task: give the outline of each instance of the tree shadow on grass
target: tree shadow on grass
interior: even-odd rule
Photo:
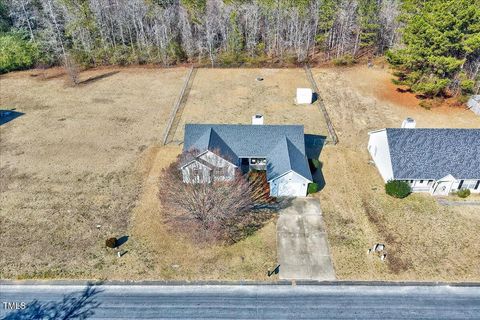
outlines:
[[[11,110],[0,110],[0,125],[2,125],[11,121],[18,117],[22,116],[24,113]]]
[[[305,152],[308,159],[318,159],[323,148],[325,144],[326,138],[326,136],[320,135],[309,134],[305,134],[304,138],[305,144]]]
[[[312,173],[313,182],[318,184],[318,188],[317,192],[323,190],[326,184],[324,176],[322,171],[323,165],[323,163],[319,161],[319,164],[317,168],[313,168]]]
[[[108,72],[100,75],[94,76],[79,82],[80,85],[84,85],[96,82],[97,81],[102,79],[107,78],[116,74],[120,72],[118,71],[111,71],[113,72]]]
[[[3,318],[3,320],[31,320],[35,319],[52,320],[82,319],[86,319],[94,315],[95,311],[93,310],[100,306],[100,302],[95,301],[96,296],[103,291],[92,285],[88,285],[82,292],[73,293],[65,295],[61,301],[42,302],[35,300],[27,304],[26,308],[22,310],[16,310]]]

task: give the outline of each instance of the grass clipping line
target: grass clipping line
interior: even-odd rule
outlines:
[[[388,253],[387,264],[389,268],[393,273],[398,274],[407,270],[413,266],[410,263],[404,259],[401,258],[402,253],[401,244],[399,240],[394,233],[389,230],[387,225],[378,210],[365,199],[362,199],[362,204],[369,221],[376,227],[378,233],[385,241],[388,247]]]

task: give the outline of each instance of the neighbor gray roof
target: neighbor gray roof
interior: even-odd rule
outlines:
[[[304,130],[302,125],[233,125],[199,124],[187,124],[185,128],[184,147],[184,151],[195,149],[201,151],[209,150],[212,151],[218,149],[225,158],[230,158],[231,161],[237,164],[238,158],[249,158],[254,157],[267,158],[267,178],[270,180],[292,170],[310,180],[312,179],[305,153]]]
[[[410,179],[430,179],[434,180],[442,178],[450,174],[458,179],[480,179],[480,129],[398,129],[386,129],[391,158],[393,173],[395,179],[409,180]]]

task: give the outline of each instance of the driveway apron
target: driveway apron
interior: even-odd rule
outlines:
[[[289,207],[283,209],[280,213],[277,225],[277,249],[280,279],[297,280],[335,280],[335,274],[331,260],[319,201],[314,198],[296,198]]]

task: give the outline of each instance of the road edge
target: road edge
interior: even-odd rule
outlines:
[[[398,286],[442,286],[465,287],[480,287],[480,282],[457,282],[427,281],[423,282],[419,281],[327,281],[320,281],[300,280],[292,281],[288,280],[266,281],[250,281],[246,280],[242,281],[181,281],[159,280],[145,280],[139,281],[123,280],[67,280],[63,279],[55,280],[11,280],[1,279],[0,286],[13,285],[57,285],[61,286],[70,285],[113,285],[111,286],[120,285],[155,286],[238,286],[305,286]]]

